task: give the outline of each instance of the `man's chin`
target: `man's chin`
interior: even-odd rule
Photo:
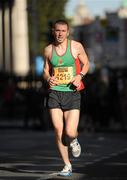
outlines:
[[[56,40],[60,43],[64,42],[63,41],[63,39]]]
[[[60,43],[61,43],[65,40],[63,38],[59,38],[56,40]]]

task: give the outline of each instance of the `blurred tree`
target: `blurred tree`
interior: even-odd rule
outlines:
[[[28,15],[29,29],[30,49],[30,53],[32,57],[40,54],[45,46],[52,41],[51,30],[52,22],[53,22],[58,19],[66,19],[65,15],[64,14],[64,9],[66,4],[68,0],[28,0]]]

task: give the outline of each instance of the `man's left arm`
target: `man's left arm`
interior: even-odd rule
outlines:
[[[79,54],[78,52],[78,57],[82,65],[81,72],[80,72],[84,77],[86,75],[89,69],[89,62],[88,57],[82,45],[83,44],[79,44],[79,50],[78,48]]]
[[[89,69],[89,62],[88,57],[81,43],[78,43],[77,46],[77,57],[82,65],[80,73],[75,76],[72,80],[71,83],[72,83],[76,86],[78,86],[78,85],[82,79],[87,73]]]

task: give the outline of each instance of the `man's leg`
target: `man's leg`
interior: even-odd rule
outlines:
[[[66,134],[68,137],[73,139],[77,137],[78,133],[77,129],[78,129],[79,120],[80,112],[78,109],[74,109],[72,110],[64,111],[65,125],[65,130]]]
[[[72,153],[74,157],[79,157],[81,153],[81,148],[80,144],[79,144],[77,139],[78,133],[78,126],[79,122],[80,110],[76,109],[72,109],[74,110],[65,111],[64,113],[65,123],[65,130],[66,134],[69,138],[70,142],[70,146],[72,149]]]
[[[63,112],[62,110],[58,108],[53,108],[55,109],[50,109],[50,113],[53,125],[55,130],[56,140],[57,145],[60,153],[63,160],[66,165],[70,165],[71,164],[69,158],[68,151],[68,147],[63,144],[62,141],[62,137],[64,125],[63,116]]]

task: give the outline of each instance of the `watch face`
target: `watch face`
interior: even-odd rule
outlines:
[[[85,77],[84,76],[83,73],[80,73],[81,78]]]

